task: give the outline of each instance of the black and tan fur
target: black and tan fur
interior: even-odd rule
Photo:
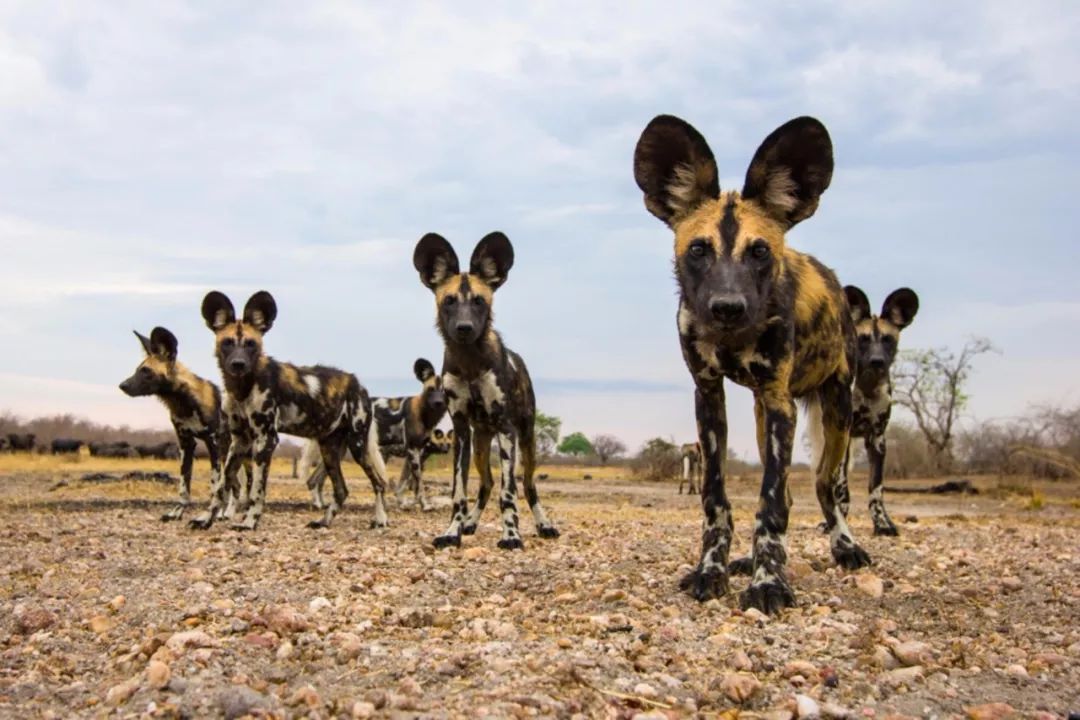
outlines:
[[[197,528],[209,527],[219,515],[224,497],[224,486],[233,486],[241,459],[250,453],[254,460],[256,472],[245,517],[233,528],[255,530],[264,508],[270,463],[280,432],[317,440],[334,487],[334,496],[321,519],[310,522],[309,527],[327,527],[344,504],[348,493],[340,465],[342,455],[347,447],[371,481],[375,496],[374,527],[387,526],[384,497],[386,485],[384,461],[380,454],[370,398],[354,375],[326,366],[301,367],[274,360],[263,352],[263,336],[272,327],[278,311],[273,296],[262,290],[248,299],[241,319],[237,319],[231,301],[221,293],[213,290],[203,299],[202,316],[216,337],[216,356],[224,378],[225,396],[223,407],[232,441],[221,480],[213,489],[210,508],[191,523]]]
[[[493,437],[498,441],[501,476],[500,507],[503,527],[498,546],[504,549],[522,549],[516,502],[517,455],[521,452],[521,474],[525,493],[540,537],[555,538],[560,533],[547,518],[540,503],[533,476],[535,468],[535,395],[523,358],[506,347],[493,327],[492,304],[495,291],[504,283],[515,257],[508,237],[496,231],[482,238],[472,253],[468,274],[460,272],[457,254],[444,238],[432,232],[420,239],[414,251],[414,265],[422,281],[435,295],[437,314],[436,326],[445,343],[442,376],[453,424],[454,438],[451,523],[444,533],[433,540],[436,547],[460,546],[462,534],[474,534],[493,485],[489,454]],[[471,514],[468,508],[467,485],[471,449],[475,452],[475,466],[482,482]]]
[[[687,485],[687,494],[699,494],[701,490],[701,480],[703,467],[701,446],[700,442],[682,444],[680,448],[680,462],[682,472],[678,491],[678,495],[683,493],[683,485]]]
[[[222,402],[220,390],[215,384],[194,374],[177,360],[178,342],[173,333],[162,327],[154,327],[149,338],[135,331],[146,356],[131,376],[120,384],[120,389],[131,397],[155,396],[165,405],[177,436],[181,459],[179,494],[179,504],[160,517],[162,521],[181,519],[191,501],[190,494],[193,463],[197,440],[202,440],[207,450],[211,467],[211,486],[215,485],[220,477],[222,456],[229,451],[230,437],[222,415]],[[229,499],[229,514],[234,510],[239,497],[231,495]],[[248,462],[249,483],[251,470]]]
[[[441,378],[428,359],[418,358],[413,367],[414,374],[421,385],[421,392],[412,396],[374,398],[372,404],[378,431],[380,448],[384,457],[400,457],[405,459],[395,492],[400,506],[406,489],[414,490],[414,500],[422,510],[429,510],[429,502],[423,487],[422,472],[424,462],[431,454],[447,451],[449,446],[442,431],[436,431],[436,427],[446,414],[447,402]],[[322,487],[326,476],[325,467],[320,462],[307,480],[315,508],[323,507]]]
[[[897,354],[901,331],[910,325],[918,311],[919,303],[917,294],[909,288],[898,288],[885,299],[879,316],[872,313],[868,298],[860,288],[847,285],[844,289],[854,324],[857,344],[855,377],[853,389],[853,416],[851,439],[863,438],[869,465],[869,507],[875,535],[897,536],[898,530],[886,511],[883,494],[883,476],[886,451],[885,435],[890,417],[892,401],[891,367]],[[850,501],[848,478],[851,461],[850,442],[841,469],[840,483],[836,487],[836,501],[846,517]],[[825,530],[832,525],[826,517]]]
[[[698,566],[680,585],[699,601],[728,592],[728,559],[733,523],[724,480],[727,435],[724,378],[749,388],[754,392],[758,443],[764,472],[750,558],[732,564],[731,571],[752,573],[750,587],[740,595],[740,605],[771,613],[794,604],[794,595],[785,578],[786,551],[784,545],[790,506],[788,481],[796,419],[796,398],[807,402],[812,422],[811,435],[822,442],[813,462],[818,498],[826,517],[835,517],[831,540],[832,555],[842,567],[861,568],[871,560],[854,541],[832,494],[848,440],[851,417],[851,382],[854,365],[854,332],[842,290],[833,272],[815,259],[786,246],[785,234],[792,226],[812,215],[831,178],[833,162],[831,139],[820,121],[804,117],[789,121],[767,137],[749,164],[742,192],[720,190],[715,159],[701,133],[679,118],[659,115],[645,128],[635,151],[634,174],[648,210],[674,230],[675,271],[680,293],[677,321],[683,355],[696,384],[696,412],[704,459],[702,555]]]

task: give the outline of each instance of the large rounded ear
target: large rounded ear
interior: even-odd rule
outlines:
[[[634,177],[639,188],[643,191],[645,206],[651,213],[672,227],[688,215],[702,202],[719,197],[720,192],[717,166],[712,152],[704,138],[693,126],[681,119],[670,115],[659,115],[647,125],[638,141],[634,155]]]
[[[216,291],[211,291],[205,297],[202,304],[202,316],[208,327],[215,332],[230,324],[235,322],[235,311],[232,303],[223,293]]]
[[[151,345],[151,340],[137,331],[133,331],[135,335],[139,340],[144,352],[148,355],[152,354]]]
[[[150,338],[150,346],[152,354],[170,361],[175,361],[177,356],[178,346],[177,338],[167,329],[159,326],[153,329]]]
[[[470,273],[479,277],[494,290],[501,286],[505,282],[514,262],[514,251],[511,243],[505,234],[495,231],[482,238],[473,251],[470,262]]]
[[[871,311],[869,301],[865,293],[858,286],[849,285],[844,287],[844,291],[852,318],[855,323],[871,317]]]
[[[881,312],[881,317],[888,320],[899,329],[903,329],[910,325],[919,308],[919,300],[917,294],[907,287],[894,290],[884,301]]]
[[[261,333],[265,333],[271,329],[277,314],[276,302],[269,292],[261,290],[250,297],[245,306],[243,316],[244,323],[252,326]]]
[[[828,132],[822,123],[812,117],[799,117],[784,124],[769,135],[755,153],[747,172],[742,195],[744,199],[756,201],[770,215],[787,229],[813,215],[817,208],[820,196],[829,186],[834,165],[832,144]]]
[[[420,382],[425,382],[430,378],[435,375],[435,371],[431,362],[424,358],[418,358],[414,364],[414,374]]]
[[[458,258],[453,248],[445,238],[435,233],[428,233],[422,237],[415,248],[413,262],[423,284],[433,291],[441,284],[451,277],[460,273]]]

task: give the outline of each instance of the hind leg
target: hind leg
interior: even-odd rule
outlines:
[[[307,487],[311,496],[313,509],[322,510],[326,508],[326,502],[324,496],[324,487],[328,474],[324,461],[320,460],[313,469],[306,482]]]
[[[385,503],[385,494],[388,483],[385,463],[379,446],[376,423],[372,419],[365,433],[360,436],[364,439],[353,445],[352,450],[354,458],[359,464],[371,483],[374,496],[374,514],[369,527],[376,529],[388,527],[388,519]]]
[[[462,534],[467,535],[475,534],[482,513],[486,507],[493,487],[493,479],[490,464],[490,453],[493,434],[477,430],[474,435],[473,455],[474,465],[479,477],[480,484],[476,501],[470,514],[462,527]]]
[[[850,384],[834,375],[821,386],[816,399],[820,414],[821,449],[813,468],[816,475],[816,492],[824,517],[831,526],[830,543],[832,555],[840,566],[852,570],[871,564],[870,556],[854,540],[841,505],[836,498],[844,492],[838,489],[844,456],[848,449],[852,407]]]
[[[883,493],[883,474],[886,449],[886,442],[884,434],[878,434],[872,436],[868,435],[865,440],[866,450],[870,466],[869,485],[869,507],[873,525],[873,534],[883,536],[898,536],[898,529],[891,519],[885,508]]]
[[[518,445],[520,449],[522,469],[522,481],[525,496],[533,516],[538,535],[543,538],[558,538],[561,534],[554,524],[548,519],[540,502],[534,478],[536,463],[536,449],[533,420],[528,418],[522,427]]]
[[[345,437],[339,435],[320,441],[319,445],[322,461],[322,474],[331,478],[333,490],[333,499],[325,508],[323,517],[308,523],[308,528],[325,528],[330,526],[335,516],[343,507],[348,494],[347,486],[341,468],[341,461],[344,450]],[[319,495],[321,500],[321,487]]]
[[[451,520],[449,525],[443,534],[434,538],[433,543],[436,548],[453,546],[460,547],[461,543],[462,527],[468,515],[467,486],[471,447],[471,430],[468,420],[463,410],[454,411],[453,402],[451,405],[454,433]]]

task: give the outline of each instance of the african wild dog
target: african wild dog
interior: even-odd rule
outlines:
[[[634,159],[634,175],[647,209],[674,230],[675,270],[680,293],[677,321],[683,356],[696,384],[696,417],[705,460],[702,551],[698,567],[683,579],[680,586],[699,601],[725,594],[730,572],[751,572],[751,584],[740,596],[740,605],[771,613],[794,604],[794,595],[784,576],[786,553],[784,542],[790,507],[788,476],[795,430],[797,397],[807,403],[812,422],[811,435],[824,443],[814,459],[817,495],[826,516],[836,518],[831,537],[832,554],[839,564],[852,570],[869,564],[871,558],[854,541],[833,495],[851,424],[851,380],[854,362],[854,332],[842,289],[831,271],[815,259],[785,246],[785,231],[815,213],[820,196],[829,185],[833,168],[832,144],[824,125],[804,116],[784,124],[765,139],[749,165],[742,191],[720,191],[715,158],[701,134],[682,119],[662,114],[649,123],[638,142]],[[751,556],[727,566],[733,523],[724,481],[727,429],[724,377],[754,392],[758,444],[764,470]]]
[[[334,487],[334,496],[321,519],[310,522],[308,527],[328,527],[345,502],[348,492],[340,465],[342,455],[347,447],[371,481],[375,496],[373,528],[387,526],[384,498],[386,484],[384,462],[380,453],[369,395],[354,375],[325,366],[300,367],[277,361],[262,352],[263,335],[272,328],[278,309],[272,296],[266,290],[255,293],[247,302],[241,319],[237,320],[232,302],[220,292],[210,291],[203,300],[202,315],[208,327],[215,333],[217,358],[225,383],[224,411],[232,441],[224,469],[213,490],[209,509],[191,522],[194,527],[208,528],[218,516],[224,499],[223,488],[235,486],[240,462],[250,452],[257,468],[245,518],[232,526],[236,529],[255,530],[263,512],[271,460],[281,432],[317,440]]]
[[[891,366],[896,357],[900,334],[913,320],[920,306],[917,294],[909,288],[899,288],[886,297],[879,316],[872,315],[868,298],[860,288],[846,285],[845,292],[854,324],[857,342],[853,396],[853,416],[851,439],[863,437],[869,465],[869,507],[875,535],[897,536],[898,530],[886,511],[883,495],[883,477],[886,448],[885,434],[890,416],[892,400]],[[850,442],[841,469],[841,481],[836,487],[836,500],[843,514],[847,515],[850,499],[848,484],[851,457]],[[823,529],[832,529],[828,517]]]
[[[447,403],[441,376],[435,372],[433,365],[423,357],[414,362],[413,373],[423,386],[421,392],[413,396],[386,398],[377,396],[372,402],[378,431],[380,448],[384,456],[403,457],[405,461],[395,493],[400,506],[405,487],[413,488],[416,501],[422,510],[429,510],[428,500],[424,492],[422,480],[423,463],[429,455],[438,451],[432,440],[435,427],[445,415]],[[325,467],[319,464],[308,479],[308,487],[311,492],[314,506],[319,509],[323,506],[322,487],[326,476]]]
[[[535,459],[535,395],[526,365],[520,356],[507,348],[494,328],[491,308],[494,293],[505,281],[514,261],[513,247],[505,235],[496,231],[484,237],[473,250],[468,273],[461,273],[456,253],[444,238],[432,232],[422,237],[415,248],[413,262],[423,284],[435,293],[437,312],[437,328],[444,341],[442,377],[454,430],[452,516],[448,529],[434,540],[435,547],[460,546],[462,534],[474,534],[493,485],[490,463],[491,438],[498,438],[501,476],[500,506],[503,528],[499,548],[520,550],[523,546],[518,526],[515,471],[519,449],[522,456],[524,490],[540,537],[553,538],[560,534],[543,512],[534,481]],[[468,511],[467,480],[471,448],[475,448],[475,462],[481,483],[472,512]]]
[[[687,494],[699,494],[701,490],[702,460],[701,442],[683,444],[680,448],[682,474],[679,486],[678,494],[682,494],[683,484],[687,485]]]
[[[154,327],[149,338],[135,331],[146,356],[131,376],[120,384],[120,389],[131,397],[157,396],[168,410],[179,443],[181,463],[178,505],[160,517],[162,521],[181,519],[190,502],[191,477],[197,439],[204,443],[210,460],[212,485],[221,472],[221,457],[229,448],[229,438],[221,413],[221,393],[215,384],[196,375],[177,360],[178,341],[170,331],[162,327]],[[90,443],[90,450],[93,455],[129,457],[139,455],[136,449],[125,443]],[[231,498],[233,506],[237,499]]]

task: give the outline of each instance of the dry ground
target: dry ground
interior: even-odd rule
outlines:
[[[540,490],[564,537],[541,542],[523,511],[524,552],[500,552],[494,512],[461,550],[433,552],[429,541],[445,524],[444,512],[392,511],[389,531],[369,531],[371,489],[350,467],[350,506],[329,531],[308,531],[303,488],[297,480],[274,478],[269,509],[258,532],[239,534],[222,525],[204,533],[156,520],[172,499],[173,488],[151,482],[82,483],[86,471],[176,470],[175,463],[8,456],[0,456],[0,717],[271,715],[277,717],[449,716],[674,717],[695,714],[786,720],[795,717],[1053,717],[1080,710],[1080,515],[1074,487],[1049,485],[962,498],[889,494],[890,508],[902,531],[900,539],[870,538],[861,493],[856,495],[855,531],[877,563],[854,575],[832,567],[808,481],[798,479],[789,547],[798,607],[772,619],[738,611],[734,596],[700,605],[678,592],[675,581],[697,558],[700,511],[695,499],[675,495],[674,486],[633,483],[612,470],[552,467]],[[757,483],[749,478],[733,481],[738,554],[747,550]],[[195,497],[206,498],[204,461]],[[291,467],[283,461],[274,470],[286,477]]]

